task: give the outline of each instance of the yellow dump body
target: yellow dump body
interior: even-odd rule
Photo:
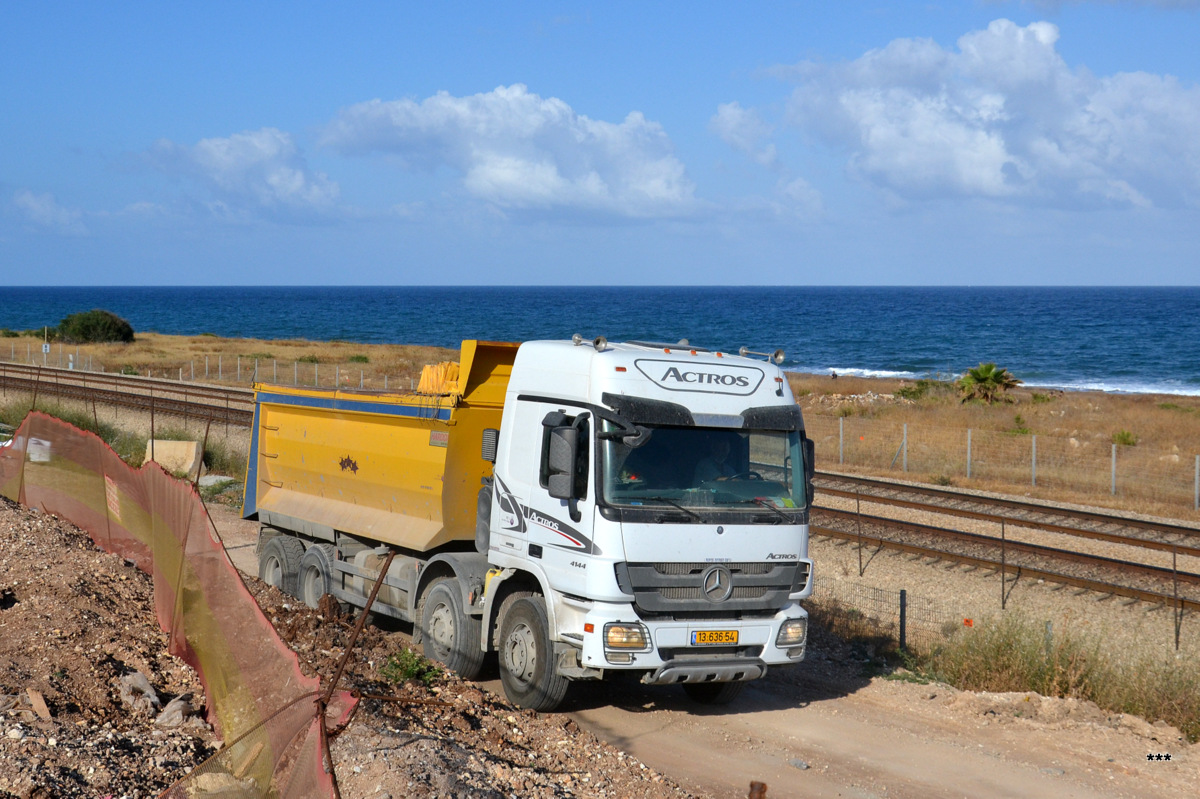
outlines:
[[[505,394],[518,344],[463,341],[458,377],[439,382],[440,393],[387,393],[256,385],[256,403],[243,516],[331,541],[335,530],[422,553],[454,541],[474,539],[477,494],[483,478],[491,475],[492,464],[481,457],[482,430],[499,427]]]

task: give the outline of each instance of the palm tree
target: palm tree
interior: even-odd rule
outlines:
[[[961,394],[963,403],[976,398],[990,404],[1001,397],[1008,389],[1021,385],[1022,381],[1016,378],[1006,369],[997,367],[995,363],[989,362],[967,370],[955,383]]]

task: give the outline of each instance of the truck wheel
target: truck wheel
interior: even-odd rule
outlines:
[[[336,548],[330,544],[314,544],[307,549],[300,562],[298,580],[298,596],[305,604],[314,609],[318,607],[321,596],[332,592],[333,582],[333,564],[336,559]]]
[[[500,657],[500,676],[507,698],[520,707],[547,713],[556,708],[564,698],[569,681],[555,670],[553,647],[549,639],[548,619],[543,599],[539,595],[517,599],[508,610],[502,621],[499,641]]]
[[[421,638],[424,657],[428,659],[441,663],[465,679],[475,680],[481,672],[485,654],[480,645],[482,625],[479,617],[468,615],[464,608],[461,593],[453,580],[443,579],[433,584],[425,596],[421,617]]]
[[[303,544],[299,539],[285,535],[278,535],[269,539],[264,546],[259,557],[259,577],[265,582],[292,596],[298,596],[298,577],[300,564],[305,552]]]
[[[736,699],[744,690],[746,682],[730,682],[684,683],[682,687],[689,698],[698,703],[710,705],[727,705]]]

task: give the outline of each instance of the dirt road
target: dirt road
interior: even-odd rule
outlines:
[[[729,709],[698,708],[677,689],[646,688],[636,684],[576,684],[562,710],[593,733],[698,793],[719,797],[745,797],[752,779],[767,783],[770,797],[1065,797],[1155,797],[1192,795],[1200,781],[1200,749],[1184,742],[1173,728],[1106,713],[1090,704],[1026,694],[974,694],[939,685],[863,676],[864,658],[834,640],[814,639],[808,660],[799,667],[780,671],[755,684]],[[236,565],[254,574],[254,526],[223,510],[214,517]],[[483,684],[501,694],[498,679]]]

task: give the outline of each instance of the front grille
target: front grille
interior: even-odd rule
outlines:
[[[717,564],[705,562],[665,563],[619,563],[615,566],[618,583],[625,593],[633,595],[635,608],[644,616],[672,616],[677,618],[730,617],[774,612],[786,604],[788,594],[801,589],[807,584],[809,564],[805,561],[789,561],[777,563],[727,563]],[[703,589],[703,576],[715,565],[727,567],[732,581],[732,591],[725,600],[716,603],[706,596]]]

